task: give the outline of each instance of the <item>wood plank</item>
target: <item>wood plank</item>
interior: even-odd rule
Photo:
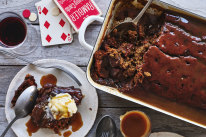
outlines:
[[[12,66],[5,67],[7,66],[0,66],[0,88],[1,86],[0,91],[0,107],[4,106],[5,102],[6,93],[8,89],[9,85],[11,81],[15,75],[22,67],[23,66],[17,66],[19,67],[15,66],[11,67]]]
[[[66,60],[80,66],[86,66],[88,62],[91,52],[80,45],[77,34],[75,36],[74,34],[74,39],[72,43],[71,44],[59,45],[52,46],[48,47],[42,47],[41,44],[39,28],[38,26],[35,26],[36,30],[37,29],[39,37],[34,37],[35,41],[39,44],[36,45],[38,46],[36,50],[30,54],[23,57],[31,61],[35,61],[35,60],[52,58],[64,60]],[[94,24],[89,26],[86,32],[86,41],[92,45],[94,45],[96,41],[97,36],[98,36],[101,25],[96,25]],[[0,65],[23,65],[26,63],[16,59],[11,58],[13,57],[6,56],[1,53],[0,54]]]
[[[204,137],[206,133],[206,130],[204,129],[185,122],[166,115],[152,110],[147,108],[100,108],[98,111],[97,118],[93,127],[89,133],[88,133],[87,137],[95,137],[95,133],[98,122],[101,118],[101,117],[105,115],[109,115],[114,119],[118,129],[118,136],[116,137],[122,137],[122,136],[119,130],[120,121],[119,120],[119,116],[123,114],[128,111],[133,110],[139,110],[144,112],[150,117],[152,124],[152,132],[164,132],[162,131],[169,132],[173,132],[177,133],[186,137]],[[1,107],[0,110],[0,134],[4,130],[7,124],[7,120],[6,120],[4,112],[4,108]],[[8,134],[8,137],[16,137],[12,130],[10,130]]]

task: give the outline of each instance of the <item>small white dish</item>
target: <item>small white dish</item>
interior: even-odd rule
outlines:
[[[175,133],[169,132],[154,132],[156,133],[152,133],[149,137],[184,137]]]
[[[23,81],[27,73],[33,75],[39,88],[41,88],[40,81],[40,80],[43,75],[52,74],[57,77],[57,86],[63,86],[67,87],[70,86],[74,86],[75,88],[79,88],[81,89],[84,96],[81,103],[78,107],[78,113],[79,111],[82,117],[83,125],[78,131],[74,132],[69,136],[72,137],[80,137],[86,136],[89,131],[92,127],[96,118],[97,111],[98,107],[98,97],[96,91],[96,89],[92,86],[91,86],[87,80],[85,72],[75,65],[66,61],[53,59],[46,59],[42,60],[39,60],[35,62],[33,62],[41,65],[48,66],[51,64],[61,65],[67,69],[77,77],[82,84],[80,88],[76,82],[75,81],[63,72],[59,70],[55,69],[44,69],[29,65],[21,69],[16,75],[11,82],[8,89],[6,97],[5,109],[6,117],[9,123],[15,116],[14,110],[11,106],[11,101],[14,95],[15,91]],[[15,133],[18,137],[24,137],[29,136],[27,130],[26,124],[30,118],[30,116],[17,120],[13,125],[12,128]],[[50,129],[46,129],[42,128],[37,131],[37,132],[32,134],[32,137],[59,137],[59,135],[54,133],[54,131]],[[71,126],[69,129],[61,131],[62,135],[62,137],[64,132],[70,130],[71,132]]]

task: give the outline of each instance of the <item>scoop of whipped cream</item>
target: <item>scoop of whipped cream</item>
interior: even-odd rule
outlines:
[[[74,99],[72,99],[71,95],[67,93],[60,93],[55,96],[50,98],[49,100],[49,104],[48,105],[51,112],[54,118],[58,120],[64,118],[68,118],[73,116],[77,111],[77,107],[75,102]]]

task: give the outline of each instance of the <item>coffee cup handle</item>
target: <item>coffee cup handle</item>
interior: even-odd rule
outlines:
[[[97,21],[102,22],[104,21],[104,18],[103,17],[95,16],[90,16],[86,18],[82,24],[79,30],[78,38],[81,45],[86,48],[92,51],[93,50],[93,46],[89,44],[85,41],[85,33],[86,29],[93,21]]]

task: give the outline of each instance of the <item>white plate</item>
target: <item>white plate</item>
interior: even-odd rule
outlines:
[[[169,132],[155,132],[157,133],[153,133],[148,137],[184,137],[175,133]]]
[[[85,95],[85,96],[82,100],[81,104],[78,106],[78,110],[81,114],[83,122],[83,126],[77,131],[72,133],[73,134],[69,137],[81,137],[86,136],[86,135],[89,131],[94,123],[96,117],[98,106],[98,97],[96,91],[96,89],[90,85],[86,78],[85,72],[83,72],[80,68],[73,64],[66,61],[59,60],[53,59],[44,59],[46,60],[41,60],[34,62],[45,66],[49,66],[49,64],[56,64],[60,65],[64,67],[74,74],[79,80],[82,84],[81,88],[67,75],[63,72],[56,69],[43,69],[35,67],[30,65],[23,68],[19,71],[10,84],[6,97],[5,109],[6,117],[9,123],[15,116],[14,110],[11,106],[11,101],[14,95],[14,92],[23,81],[27,73],[33,75],[39,88],[41,87],[40,84],[40,80],[43,75],[52,74],[56,76],[57,80],[57,85],[60,86],[73,86],[82,90],[83,95]],[[15,133],[18,137],[24,137],[29,136],[27,130],[26,124],[30,117],[30,116],[25,117],[27,118],[23,118],[18,120],[13,124],[12,128]],[[39,130],[38,131],[38,132],[32,134],[32,137],[59,137],[59,135],[55,134],[52,130],[48,129],[43,129],[43,128]],[[65,132],[63,131],[62,131],[63,134]],[[65,131],[68,131],[68,129],[66,130]]]

